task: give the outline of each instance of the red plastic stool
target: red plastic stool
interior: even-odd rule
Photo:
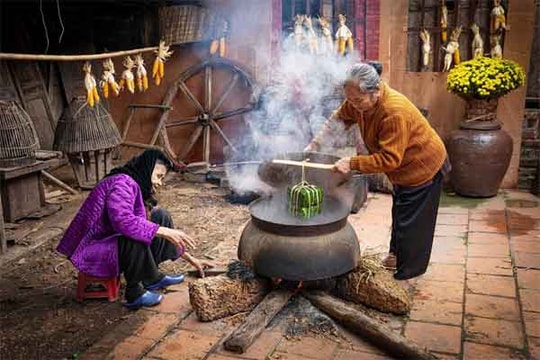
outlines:
[[[115,301],[119,298],[120,278],[101,278],[89,276],[79,271],[77,282],[77,300],[82,301],[85,299],[94,298],[108,298],[109,301]],[[91,285],[95,287],[93,289]]]

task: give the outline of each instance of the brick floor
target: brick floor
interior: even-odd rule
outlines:
[[[415,280],[411,289],[412,309],[408,316],[396,318],[385,325],[431,351],[441,359],[467,360],[484,359],[540,359],[540,208],[506,208],[507,199],[538,199],[529,194],[511,191],[495,198],[479,200],[477,206],[469,209],[457,206],[440,207],[430,265],[426,274]],[[142,359],[157,360],[176,359],[247,360],[270,359],[325,359],[334,360],[363,359],[392,359],[388,355],[361,337],[339,328],[341,338],[307,335],[292,339],[286,339],[283,328],[275,326],[265,329],[244,354],[234,354],[223,349],[222,342],[238,322],[225,319],[207,323],[199,322],[191,308],[186,284],[181,284],[165,294],[164,303],[149,310],[140,310],[136,321],[131,319],[120,325],[115,334],[106,334],[83,355],[81,359]],[[377,193],[360,212],[348,218],[356,231],[363,249],[384,254],[388,249],[391,223],[391,196]]]

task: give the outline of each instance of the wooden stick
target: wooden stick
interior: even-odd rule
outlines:
[[[71,193],[75,195],[78,195],[79,193],[78,191],[74,189],[70,186],[65,183],[44,170],[42,170],[42,174],[48,179],[57,185]]]
[[[271,163],[278,164],[287,165],[298,166],[302,166],[306,167],[330,170],[334,168],[334,164],[310,163],[312,162],[302,161],[284,160],[278,159],[274,159]]]
[[[303,296],[310,300],[312,304],[336,320],[352,330],[363,336],[389,354],[398,358],[431,360],[438,358],[433,355],[410,340],[406,338],[365,314],[357,307],[340,299],[334,297],[322,291],[302,292]]]
[[[8,53],[0,53],[0,59],[13,60],[47,61],[80,61],[91,60],[106,59],[112,57],[124,56],[141,53],[154,51],[159,48],[155,46],[153,47],[149,47],[129,50],[106,53],[98,54],[69,55],[54,55],[32,54]]]
[[[244,353],[253,342],[263,331],[268,324],[281,309],[286,305],[289,300],[295,293],[295,291],[280,290],[276,290],[270,292],[257,306],[248,316],[243,324],[239,327],[225,340],[224,345],[225,349],[237,353]]]

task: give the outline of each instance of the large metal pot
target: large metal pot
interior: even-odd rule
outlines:
[[[238,251],[238,258],[252,267],[257,274],[268,277],[299,281],[316,280],[334,277],[345,273],[357,267],[360,254],[360,249],[356,233],[347,220],[355,193],[355,183],[351,181],[352,176],[314,168],[304,168],[305,179],[309,182],[323,187],[325,195],[320,214],[308,219],[297,218],[288,212],[286,188],[302,180],[302,167],[284,166],[264,162],[259,169],[259,176],[278,190],[269,197],[260,198],[250,204],[251,219],[242,231]],[[314,162],[332,164],[339,158],[330,155],[311,153],[296,153],[282,156],[281,158],[300,161],[308,158]]]

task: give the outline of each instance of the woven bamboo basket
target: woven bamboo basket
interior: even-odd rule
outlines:
[[[159,24],[160,38],[168,44],[180,44],[208,40],[212,39],[215,36],[218,17],[212,10],[199,6],[193,5],[180,5],[174,6],[163,7],[159,9]]]
[[[0,101],[0,167],[7,168],[29,164],[36,160],[36,152],[40,146],[38,137],[32,121],[30,117],[20,105],[15,101]]]
[[[54,149],[67,153],[78,183],[81,188],[91,188],[112,169],[112,150],[121,143],[121,138],[117,128],[109,112],[98,102],[93,108],[88,105],[84,97],[73,98],[59,120],[55,134]]]

